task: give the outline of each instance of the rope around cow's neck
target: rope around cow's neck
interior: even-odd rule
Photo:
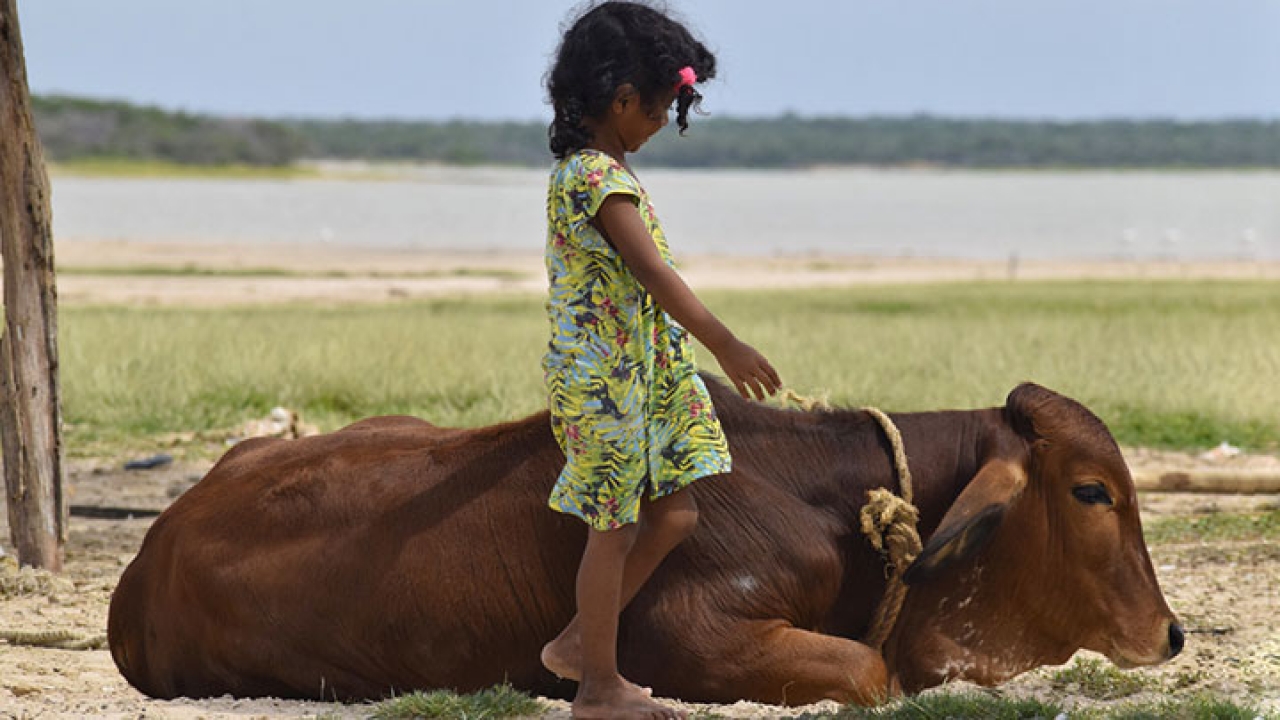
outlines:
[[[861,528],[874,548],[884,556],[889,577],[885,594],[875,612],[864,643],[880,652],[896,622],[906,596],[906,586],[902,579],[904,573],[921,551],[922,545],[917,531],[918,511],[913,504],[913,484],[900,431],[888,416],[877,408],[865,407],[864,411],[877,421],[892,447],[894,465],[901,489],[901,497],[884,488],[869,489],[866,503],[860,511]],[[805,410],[831,409],[825,400],[803,397],[788,388],[783,391],[783,399],[796,404]]]
[[[876,611],[864,642],[877,651],[881,651],[896,622],[906,596],[906,586],[902,578],[906,570],[921,551],[922,545],[917,530],[918,510],[913,504],[913,485],[901,435],[895,424],[885,413],[875,408],[864,408],[879,424],[892,446],[895,466],[901,489],[901,498],[888,490],[880,488],[868,490],[868,503],[860,510],[861,528],[875,549],[885,556],[890,575],[884,596]]]

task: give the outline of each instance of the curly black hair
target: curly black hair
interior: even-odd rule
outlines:
[[[611,0],[590,6],[578,15],[564,34],[545,81],[555,116],[548,130],[550,151],[559,159],[587,146],[591,138],[583,119],[600,117],[608,108],[618,87],[628,83],[635,87],[642,103],[651,106],[680,81],[680,70],[686,66],[693,67],[699,82],[715,77],[716,57],[681,24],[650,4],[632,1]],[[676,97],[677,122],[682,135],[688,127],[688,109],[700,107],[701,95],[691,85],[684,85]]]

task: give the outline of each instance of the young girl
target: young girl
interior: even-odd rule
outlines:
[[[690,352],[689,333],[711,351],[740,394],[761,399],[779,388],[778,375],[761,353],[736,338],[696,297],[672,267],[670,252],[648,196],[626,159],[667,123],[672,104],[682,133],[687,127],[688,110],[702,99],[694,85],[715,76],[715,57],[681,25],[648,6],[632,2],[604,2],[583,13],[565,33],[546,83],[556,116],[550,128],[550,148],[558,160],[551,175],[547,204],[550,343],[543,362],[553,429],[568,461],[550,497],[551,508],[578,516],[590,526],[576,582],[577,617],[541,654],[549,670],[581,682],[573,706],[574,717],[683,717],[619,676],[616,653],[618,615],[665,556],[694,530],[698,510],[686,487],[697,479],[730,471],[730,451]]]

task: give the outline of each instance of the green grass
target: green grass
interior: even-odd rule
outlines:
[[[738,334],[768,355],[791,387],[845,406],[872,405],[893,411],[997,406],[1018,381],[1033,380],[1082,401],[1103,418],[1123,444],[1176,448],[1207,448],[1225,440],[1253,451],[1280,448],[1280,341],[1280,289],[1263,282],[998,282],[811,290],[706,292],[703,298]],[[298,305],[224,309],[63,306],[60,317],[63,396],[71,454],[88,454],[169,432],[229,427],[283,404],[327,430],[372,414],[409,413],[445,425],[477,425],[523,416],[545,405],[539,363],[546,339],[543,297],[503,296],[410,301],[386,305]],[[712,357],[701,351],[702,366],[718,372]]]
[[[846,706],[833,713],[805,713],[797,717],[806,720],[940,720],[952,718],[981,718],[985,720],[1049,720],[1064,716],[1077,720],[1249,720],[1275,715],[1264,715],[1254,706],[1203,694],[1138,702],[1105,702],[1079,707],[1069,707],[1057,701],[1009,697],[998,691],[933,692],[899,699],[875,708]],[[453,720],[493,720],[499,718],[536,717],[548,710],[541,702],[505,684],[471,694],[461,695],[445,691],[419,692],[385,701],[373,707],[371,717],[380,720],[406,720],[412,718],[447,718]],[[1076,694],[1102,701],[1112,701],[1146,689],[1115,680],[1111,673],[1078,664],[1059,673],[1065,678],[1059,690],[1073,689]],[[695,720],[713,720],[724,717],[711,710],[691,714]]]
[[[178,265],[169,265],[63,266],[58,269],[58,275],[122,277],[243,277],[266,278],[272,277],[287,278],[371,278],[394,279],[479,278],[490,278],[502,280],[516,280],[526,278],[526,274],[519,271],[502,268],[486,268],[460,267],[437,271],[388,272],[384,271],[344,271],[340,270],[313,272],[298,271],[279,267],[209,267],[189,263]]]
[[[1280,343],[1274,342],[1280,322],[1280,291],[1273,284],[1179,283],[999,283],[857,289],[850,291],[742,295],[724,306],[727,321],[772,356],[788,381],[803,391],[829,390],[834,403],[848,405],[869,404],[896,410],[997,405],[1017,382],[1029,379],[1079,399],[1098,413],[1123,443],[1174,448],[1206,448],[1226,439],[1252,449],[1274,449],[1280,436],[1280,424],[1273,409],[1280,400],[1280,385],[1269,380],[1280,372]]]
[[[1171,698],[1153,703],[1123,704],[1097,714],[1085,713],[1081,718],[1105,718],[1109,720],[1253,720],[1257,718],[1277,718],[1274,713],[1264,715],[1257,707],[1247,704],[1242,705],[1228,700],[1207,695],[1198,695],[1187,698]]]
[[[121,158],[85,158],[47,164],[49,174],[55,176],[141,178],[218,178],[241,179],[302,179],[322,176],[317,170],[302,166],[267,166],[236,164],[214,165],[192,165],[159,160],[148,160]]]
[[[1057,704],[1031,699],[1006,698],[987,693],[973,692],[969,693],[938,693],[913,696],[876,708],[863,708],[855,706],[847,706],[837,713],[829,715],[802,715],[801,718],[831,718],[835,720],[941,720],[945,718],[982,718],[986,720],[1020,720],[1034,718],[1052,720],[1063,712],[1063,708]]]
[[[371,717],[380,720],[406,720],[420,718],[437,718],[451,720],[495,720],[499,718],[535,717],[545,711],[545,706],[537,700],[506,685],[500,685],[472,694],[460,695],[447,691],[419,692],[382,702],[375,707]]]
[[[1068,708],[1061,703],[1027,698],[1004,697],[999,691],[986,692],[933,692],[902,699],[877,708],[863,708],[848,706],[833,714],[800,715],[807,720],[939,720],[955,718],[980,718],[984,720],[1050,720],[1064,716],[1074,720],[1251,720],[1265,716],[1255,707],[1205,695],[1174,697],[1152,702],[1101,703],[1093,706]]]
[[[1146,678],[1138,674],[1125,672],[1108,663],[1096,658],[1077,658],[1074,663],[1050,674],[1050,682],[1055,690],[1069,692],[1097,700],[1114,700],[1130,696],[1150,688],[1151,682]]]
[[[64,266],[58,268],[57,275],[124,277],[305,277],[305,274],[282,268],[266,267],[209,267],[192,264],[177,265]]]
[[[1251,514],[1217,513],[1195,517],[1175,517],[1163,518],[1147,523],[1143,530],[1148,545],[1202,542],[1206,543],[1280,540],[1280,510],[1272,510],[1267,512]]]

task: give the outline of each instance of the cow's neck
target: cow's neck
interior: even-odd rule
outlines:
[[[947,585],[945,592],[924,592],[910,598],[899,620],[898,634],[887,649],[887,658],[898,681],[905,691],[914,692],[952,680],[961,679],[984,685],[993,685],[1040,666],[1060,664],[1068,660],[1076,647],[1044,636],[1043,619],[1036,616],[1036,609],[1019,600],[1019,587],[1042,584],[1046,579],[1035,577],[1011,578],[996,562],[977,562],[935,581],[935,585]]]
[[[870,541],[862,534],[860,516],[870,489],[885,488],[899,494],[903,491],[894,467],[892,447],[876,421],[859,411],[842,411],[825,416],[823,421],[837,448],[833,474],[824,481],[801,478],[796,484],[822,490],[812,496],[815,507],[838,516],[850,545],[842,590],[823,625],[824,631],[853,638],[863,637],[885,590],[884,561],[871,548]],[[990,425],[1000,419],[998,410],[893,414],[891,418],[899,428],[912,477],[914,503],[920,512],[918,530],[923,538],[933,532],[948,508],[976,472],[982,458],[982,440]]]
[[[999,410],[983,410],[898,414],[892,416],[900,431],[912,476],[915,504],[920,513],[918,528],[921,537],[926,538],[933,532],[950,506],[977,473],[985,459],[988,436],[999,423]],[[902,487],[891,466],[892,460],[891,455],[884,460],[891,465],[884,478],[878,478],[874,485],[889,487],[900,493]],[[857,497],[858,510],[865,497]]]
[[[989,686],[1041,665],[1064,663],[1076,648],[1063,641],[1045,636],[1044,628],[1050,625],[1035,615],[1042,609],[1030,605],[1020,597],[1026,590],[1053,582],[1042,563],[1019,563],[1000,555],[1008,551],[1020,556],[1040,554],[1031,546],[1038,542],[1036,527],[1008,527],[1006,522],[986,551],[943,576],[911,589],[894,633],[885,649],[886,657],[904,690],[915,691],[953,679],[964,679]],[[917,504],[921,511],[920,534],[926,541],[948,509],[986,462],[997,439],[991,433],[1011,433],[996,411],[975,411],[951,434],[943,433],[932,416],[921,416],[918,426],[910,416],[903,418],[904,435],[920,433],[929,441],[919,443],[934,448],[930,462],[913,463],[913,472],[923,472],[917,483]],[[952,466],[936,448],[954,443]],[[1040,501],[1026,496],[1028,503]]]

